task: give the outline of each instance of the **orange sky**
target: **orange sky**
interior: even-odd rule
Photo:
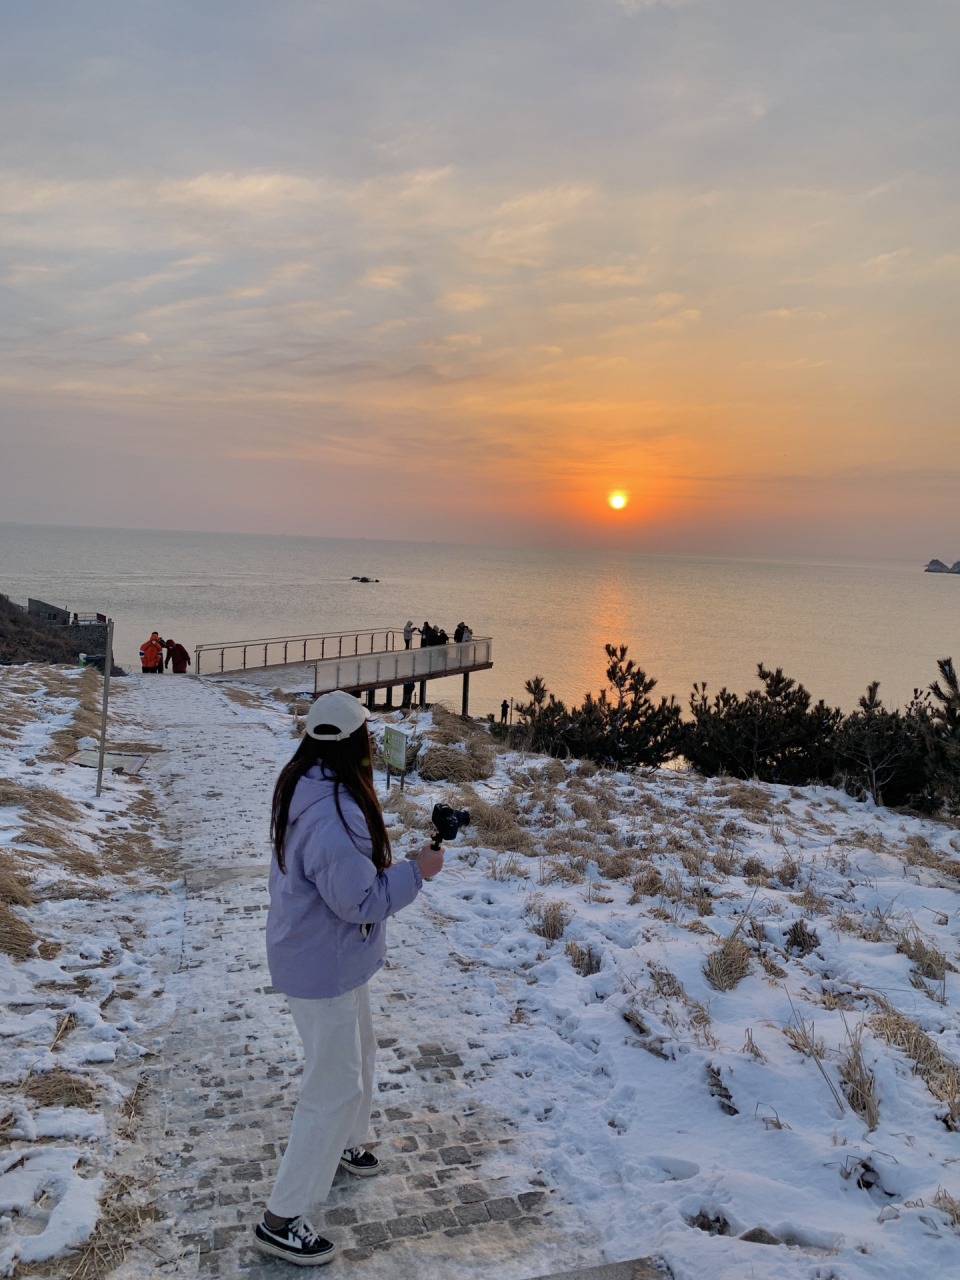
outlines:
[[[63,12],[58,29],[19,12],[0,65],[0,108],[12,122],[0,159],[3,326],[0,350],[0,518],[161,527],[597,545],[760,554],[959,556],[956,325],[956,10],[925,0],[899,13],[866,2],[781,7],[737,2],[489,5],[481,14],[434,2],[397,7],[363,1],[348,6],[290,3],[269,16],[257,5],[167,6],[162,29],[132,9],[118,26]],[[615,487],[631,495],[622,513],[607,504]]]

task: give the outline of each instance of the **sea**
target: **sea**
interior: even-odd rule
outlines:
[[[902,705],[937,676],[936,659],[960,656],[960,576],[925,574],[917,563],[653,555],[630,552],[11,524],[0,524],[0,592],[23,604],[32,596],[80,613],[104,612],[115,620],[115,660],[136,672],[139,646],[154,629],[193,650],[199,644],[388,627],[427,620],[451,633],[461,619],[479,636],[493,637],[493,669],[471,676],[471,713],[499,712],[501,700],[524,700],[524,682],[540,674],[551,692],[569,704],[604,687],[605,644],[628,645],[629,656],[658,681],[657,692],[686,701],[694,681],[742,692],[757,686],[757,663],[780,668],[830,704],[850,710],[873,679],[888,706]],[[457,679],[431,681],[430,697],[459,710],[461,684]]]

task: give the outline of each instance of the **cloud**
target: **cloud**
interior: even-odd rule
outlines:
[[[438,298],[438,305],[446,310],[454,312],[470,312],[487,306],[491,300],[490,294],[477,288],[467,287],[448,291]]]
[[[753,477],[723,497],[730,520],[766,505],[777,475],[810,474],[835,504],[856,458],[880,457],[893,473],[920,455],[958,466],[952,284],[958,273],[950,132],[935,87],[949,81],[950,22],[936,5],[893,16],[865,0],[828,13],[820,6],[536,0],[461,8],[433,0],[326,7],[294,0],[275,13],[214,1],[203,11],[175,2],[164,38],[136,5],[111,18],[65,10],[54,31],[24,5],[0,54],[0,108],[10,125],[0,142],[0,409],[5,427],[30,417],[29,467],[0,496],[33,512],[45,491],[53,424],[89,413],[89,441],[103,441],[109,420],[124,424],[155,414],[166,439],[189,441],[199,484],[257,519],[299,520],[288,501],[263,516],[257,474],[276,467],[279,493],[311,476],[333,486],[353,460],[385,495],[398,472],[427,485],[459,475],[458,500],[498,537],[521,536],[514,476],[543,476],[537,500],[573,540],[590,527],[591,493],[615,471],[630,490],[678,511],[715,476]],[[145,502],[167,509],[150,470],[141,477]],[[911,484],[902,522],[919,517],[919,488]],[[236,466],[228,485],[217,470],[228,453]],[[381,516],[356,511],[354,532]],[[878,537],[894,537],[878,515]]]

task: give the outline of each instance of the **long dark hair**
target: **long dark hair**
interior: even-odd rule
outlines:
[[[334,798],[338,816],[355,844],[356,838],[344,818],[338,793],[342,785],[364,814],[373,848],[373,862],[379,874],[392,864],[391,847],[374,787],[369,734],[365,723],[346,738],[338,741],[319,741],[306,733],[293,756],[280,773],[273,794],[270,831],[273,848],[281,873],[286,871],[284,848],[289,818],[290,804],[297,784],[310,768],[319,763],[324,774],[334,780]],[[323,733],[337,733],[336,726],[317,726],[317,731]]]

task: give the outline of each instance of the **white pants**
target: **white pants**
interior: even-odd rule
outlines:
[[[289,1140],[267,1208],[277,1216],[291,1218],[302,1214],[326,1200],[344,1148],[363,1145],[367,1137],[371,1111],[376,1047],[367,983],[332,999],[287,999],[305,1054],[304,1070]]]

